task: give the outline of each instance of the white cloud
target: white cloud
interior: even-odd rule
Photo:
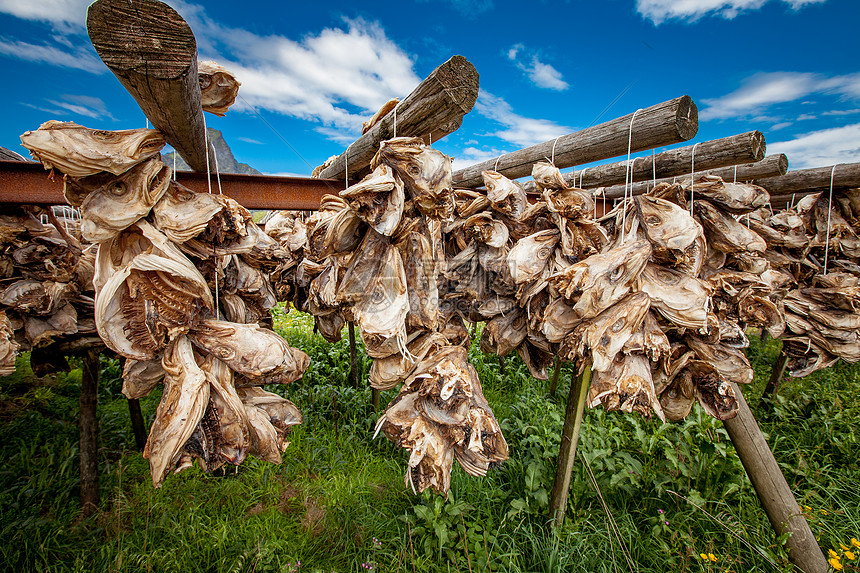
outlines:
[[[105,103],[98,97],[82,95],[63,95],[61,101],[53,100],[49,100],[49,103],[75,114],[96,119],[104,118],[115,119],[110,113]]]
[[[107,68],[95,54],[83,46],[69,50],[47,45],[37,45],[19,41],[11,41],[4,39],[0,39],[0,54],[36,63],[44,63],[61,67],[76,69],[98,74],[106,72]]]
[[[488,134],[520,147],[525,147],[550,140],[562,135],[572,132],[571,128],[557,124],[549,120],[528,118],[514,113],[512,107],[503,99],[481,89],[474,109],[478,114],[502,124],[505,129]]]
[[[493,0],[442,0],[448,3],[453,8],[462,15],[468,17],[473,17],[481,14],[493,8],[494,4]],[[418,0],[422,3],[428,3],[432,0]]]
[[[851,115],[855,114],[860,113],[860,109],[849,109],[845,110],[837,110],[825,111],[820,114],[827,116],[836,116]]]
[[[792,125],[792,122],[781,122],[774,125],[769,128],[769,131],[776,131],[782,129],[783,129]]]
[[[814,115],[810,114],[802,114],[795,118],[799,121],[804,120],[810,120],[818,118]]]
[[[46,22],[63,31],[80,31],[85,26],[87,9],[92,0],[0,0],[0,12],[22,19]]]
[[[523,71],[530,80],[539,87],[561,91],[568,88],[569,84],[562,79],[562,74],[553,67],[540,61],[536,54],[526,54],[526,61],[518,57],[521,52],[527,51],[525,47],[521,44],[516,44],[509,49],[507,53],[508,59],[514,62],[519,69]]]
[[[860,162],[860,123],[812,132],[800,136],[790,141],[768,143],[768,153],[786,153],[793,169],[799,169],[824,166],[840,163],[849,163]]]
[[[733,19],[744,11],[759,9],[770,0],[636,0],[636,8],[637,12],[657,25],[669,20],[679,20],[683,22],[694,22],[707,15],[712,15],[728,19]],[[793,10],[798,10],[806,5],[822,3],[827,0],[781,0]]]
[[[263,142],[259,141],[258,140],[246,137],[238,137],[237,140],[240,141],[251,144],[258,145],[264,145]]]
[[[462,152],[453,157],[452,168],[455,172],[459,170],[478,163],[495,159],[507,152],[494,148],[486,148],[482,149],[470,146],[463,149]]]
[[[860,98],[860,74],[851,74],[829,78],[821,74],[794,72],[771,72],[756,74],[744,80],[740,88],[722,97],[702,100],[706,107],[699,114],[701,120],[722,119],[760,115],[762,111],[775,104],[791,102],[815,94],[834,94],[844,99]]]

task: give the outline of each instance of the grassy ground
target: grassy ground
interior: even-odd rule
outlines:
[[[241,571],[328,572],[369,571],[791,571],[780,540],[775,537],[721,423],[704,415],[697,407],[683,424],[665,424],[596,409],[586,411],[564,529],[556,536],[545,525],[570,374],[566,369],[557,398],[548,398],[545,383],[530,378],[520,360],[509,358],[503,375],[497,358],[472,350],[470,355],[510,445],[511,459],[482,480],[455,469],[448,501],[428,492],[414,497],[403,483],[406,454],[381,437],[370,439],[378,414],[370,407],[370,390],[348,388],[349,353],[346,341],[331,345],[311,333],[308,318],[295,312],[277,316],[278,327],[292,344],[308,351],[313,359],[304,379],[279,390],[301,407],[304,415],[280,466],[250,460],[237,470],[211,477],[195,469],[168,478],[161,490],[152,489],[147,465],[135,448],[116,363],[104,360],[99,403],[102,505],[93,517],[80,517],[77,500],[77,398],[80,370],[50,379],[36,379],[22,361],[16,374],[0,380],[0,563],[15,571]],[[783,385],[776,400],[763,403],[758,399],[780,344],[755,342],[750,352],[758,377],[745,393],[824,551],[835,550],[845,571],[859,571],[850,540],[860,538],[860,368],[843,365]],[[151,421],[160,395],[141,400],[145,416]],[[389,391],[382,396],[383,405],[395,395]]]

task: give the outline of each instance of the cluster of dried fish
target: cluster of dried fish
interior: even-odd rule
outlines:
[[[839,358],[852,363],[860,360],[860,189],[834,191],[832,197],[826,192],[804,197],[797,205],[775,213],[761,209],[750,215],[748,224],[766,240],[768,245],[766,256],[772,267],[782,274],[786,287],[783,302],[786,327],[783,338],[783,349],[789,358],[787,368],[791,376],[801,377],[834,364]]]
[[[301,422],[301,414],[291,402],[261,389],[262,384],[290,382],[300,377],[310,361],[304,352],[290,347],[276,332],[259,326],[276,300],[266,275],[283,255],[281,247],[252,223],[250,213],[227,196],[194,192],[171,180],[171,171],[158,156],[164,142],[157,130],[143,129],[110,132],[88,129],[77,124],[48,121],[37,130],[21,135],[22,143],[46,168],[64,172],[64,194],[69,204],[80,208],[82,239],[98,244],[93,273],[95,326],[107,347],[125,358],[122,390],[130,399],[146,395],[160,382],[165,386],[143,455],[149,458],[153,483],[157,488],[171,470],[189,468],[194,459],[210,471],[226,463],[240,464],[248,453],[278,464],[291,426]]]
[[[26,206],[7,206],[0,211],[0,333],[0,376],[14,373],[17,352],[31,350],[31,367],[38,376],[69,369],[66,359],[55,350],[56,345],[89,335],[95,335],[96,330],[93,318],[94,296],[92,282],[96,250],[91,246],[82,246],[75,222],[57,220],[52,210]]]
[[[368,176],[335,196],[326,196],[318,210],[305,221],[285,211],[267,221],[266,230],[291,254],[272,275],[277,292],[314,316],[318,331],[329,341],[337,340],[346,321],[357,323],[367,353],[373,360],[369,381],[374,388],[385,390],[406,382],[378,422],[377,429],[410,453],[405,481],[417,492],[429,487],[447,494],[454,458],[471,475],[484,475],[489,467],[507,458],[507,445],[483,393],[476,372],[467,359],[468,333],[460,315],[439,297],[439,280],[445,268],[442,238],[442,223],[454,213],[450,158],[422,143],[421,138],[397,138],[383,142]]]
[[[593,367],[589,403],[613,409],[676,420],[685,417],[697,400],[713,416],[723,419],[733,416],[737,406],[731,384],[751,382],[753,371],[740,348],[749,344],[742,331],[747,324],[766,325],[776,336],[781,330],[781,319],[769,297],[775,288],[760,275],[773,279],[763,257],[764,240],[737,223],[736,214],[752,212],[767,200],[766,191],[754,186],[698,181],[692,215],[689,208],[689,190],[680,185],[662,185],[649,194],[632,198],[596,221],[592,194],[569,186],[550,163],[536,163],[532,173],[542,198],[530,205],[519,185],[494,172],[483,172],[487,191],[457,191],[456,219],[446,225],[448,251],[451,255],[443,297],[454,299],[470,321],[486,321],[481,349],[503,356],[516,349],[535,377],[546,379],[553,356]]]

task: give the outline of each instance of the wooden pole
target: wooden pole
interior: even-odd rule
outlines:
[[[501,375],[506,376],[507,376],[506,363],[505,358],[501,356],[497,356],[499,362],[499,366]]]
[[[554,368],[552,376],[548,393],[550,397],[554,398],[556,394],[558,385],[561,368],[561,361],[557,354],[554,357]]]
[[[769,380],[762,394],[762,398],[775,396],[783,379],[789,357],[783,350],[778,357],[773,369]]]
[[[554,158],[554,164],[561,169],[627,154],[628,149],[635,152],[688,140],[696,134],[698,127],[697,107],[689,96],[683,96],[634,112],[614,120],[501,156],[497,158],[470,166],[453,174],[453,182],[456,187],[472,188],[483,185],[482,170],[495,170],[510,178],[517,178],[530,175],[534,162]]]
[[[759,177],[784,174],[788,166],[788,158],[783,154],[768,156],[756,163],[738,165],[736,171],[734,167],[728,167],[702,171],[697,171],[693,176],[714,175],[719,176],[725,181],[750,181]],[[629,187],[633,195],[641,195],[651,190],[656,185],[652,179],[635,183]],[[625,184],[608,186],[602,192],[606,197],[611,199],[623,197],[625,193]],[[690,177],[689,172],[679,177],[669,177],[656,180],[656,184],[668,183]]]
[[[790,171],[781,176],[755,179],[754,183],[763,187],[773,196],[788,196],[801,193],[808,194],[821,191],[826,191],[830,189],[831,177],[832,172],[834,189],[844,189],[860,187],[860,162],[837,164],[834,169],[833,165],[808,169]]]
[[[422,137],[428,145],[457,130],[462,123],[464,117],[473,107],[478,96],[479,76],[474,66],[463,56],[455,55],[437,68],[389,113],[366,133],[349,145],[347,149],[319,174],[321,178],[344,179],[348,168],[349,179],[354,180],[363,176],[382,142],[393,137],[396,130],[397,136]],[[397,120],[395,131],[395,116]]]
[[[557,471],[550,498],[550,515],[556,528],[560,528],[563,523],[573,467],[580,433],[587,393],[591,382],[591,366],[586,366],[583,372],[572,380],[566,410],[557,464]]]
[[[700,171],[761,161],[765,155],[765,138],[758,130],[737,135],[695,144],[633,159],[630,163],[633,181],[651,180],[655,177],[663,178],[690,174],[691,162]],[[590,188],[624,183],[628,177],[628,165],[626,160],[568,172],[561,175],[571,187]],[[537,192],[535,182],[530,180],[523,183],[524,189],[528,192]]]
[[[88,8],[87,25],[89,36],[98,55],[137,102],[149,120],[194,171],[207,171],[207,156],[205,128],[198,77],[196,40],[188,24],[174,9],[157,0],[97,0]],[[209,165],[214,171],[214,158],[210,158]]]
[[[358,364],[355,332],[354,323],[350,321],[348,324],[348,333],[350,349],[350,371],[349,378],[354,388],[359,388],[359,383]]]
[[[80,498],[83,515],[90,515],[98,509],[99,501],[98,444],[97,395],[100,371],[99,356],[98,351],[90,350],[83,355],[81,390],[79,402],[80,475]]]
[[[145,446],[147,439],[147,431],[140,404],[138,399],[128,399],[128,405],[130,418],[135,441],[136,449],[142,452]]]
[[[738,386],[732,383],[739,407],[738,413],[734,418],[724,421],[725,427],[773,528],[777,536],[790,533],[785,545],[791,562],[802,571],[806,573],[824,573],[828,571],[828,564],[785,479]]]

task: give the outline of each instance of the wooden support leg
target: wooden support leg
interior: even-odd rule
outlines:
[[[350,371],[349,378],[354,388],[359,388],[359,381],[358,364],[355,333],[354,324],[353,322],[348,322],[348,329],[350,349]]]
[[[775,364],[770,378],[762,394],[762,398],[769,397],[775,397],[778,388],[783,379],[787,364],[788,356],[785,352],[781,352]]]
[[[375,411],[379,411],[380,407],[380,392],[377,388],[372,388],[372,405]]]
[[[143,451],[147,440],[147,432],[140,404],[138,399],[128,399],[128,403],[129,413],[135,440],[136,449],[139,451]]]
[[[577,376],[572,380],[566,410],[558,458],[557,471],[551,494],[550,505],[550,515],[556,528],[560,528],[563,523],[565,510],[580,432],[587,392],[591,381],[591,369],[588,365],[581,375]]]
[[[97,392],[100,372],[99,355],[97,351],[91,350],[83,355],[82,379],[79,406],[80,470],[80,494],[82,511],[84,515],[90,515],[98,509],[99,499],[98,449],[97,438],[98,434],[97,407]]]
[[[733,382],[732,386],[736,394],[739,407],[738,415],[723,422],[754,488],[776,534],[780,536],[787,532],[791,534],[786,543],[789,558],[795,566],[805,573],[827,573],[828,564],[784,477],[745,400],[738,386]]]
[[[554,357],[554,368],[553,373],[550,384],[549,391],[549,397],[555,397],[557,390],[561,367],[561,362],[556,354]]]
[[[497,357],[499,362],[500,372],[503,376],[507,376],[506,366],[506,362],[504,358],[505,357],[499,356]]]

